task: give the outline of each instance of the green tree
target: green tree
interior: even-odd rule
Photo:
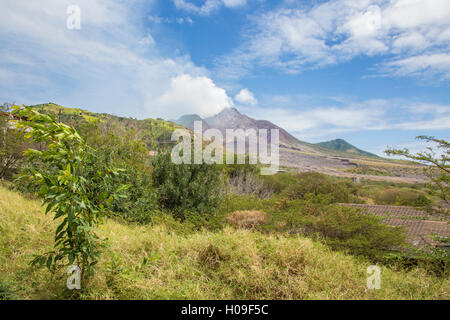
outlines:
[[[426,151],[413,154],[406,148],[404,149],[394,149],[390,148],[384,152],[388,155],[402,156],[419,163],[427,166],[424,169],[425,173],[431,182],[429,186],[433,192],[437,192],[444,201],[448,204],[450,204],[450,167],[449,162],[450,158],[450,143],[443,139],[437,139],[433,137],[425,136],[418,136],[417,139],[422,140],[428,143],[432,143],[436,144],[436,148],[441,151],[439,155],[432,147],[427,147]]]
[[[29,144],[25,142],[22,136],[14,127],[12,123],[10,123],[10,117],[9,113],[10,109],[10,105],[6,103],[0,106],[0,179],[9,179],[19,172],[25,159],[23,152],[29,147]]]
[[[98,261],[102,240],[95,234],[95,229],[102,221],[106,204],[121,196],[120,192],[126,188],[125,184],[117,187],[114,193],[100,192],[93,192],[97,185],[101,185],[120,173],[121,169],[116,169],[112,165],[106,166],[90,174],[89,164],[95,161],[96,155],[95,150],[89,147],[74,128],[58,122],[51,116],[38,113],[30,107],[21,107],[15,106],[14,111],[21,119],[16,126],[24,132],[26,138],[38,143],[45,143],[46,147],[42,150],[30,149],[25,152],[30,161],[37,159],[51,166],[51,170],[40,170],[40,168],[32,168],[20,177],[30,179],[40,186],[39,195],[42,196],[46,214],[51,211],[55,214],[54,219],[58,219],[60,223],[55,232],[54,245],[54,250],[41,255],[37,255],[31,265],[46,265],[49,270],[54,271],[62,266],[75,264],[80,267],[83,277],[93,274],[93,268]]]

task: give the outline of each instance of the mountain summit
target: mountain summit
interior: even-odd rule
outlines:
[[[378,156],[374,154],[360,149],[352,145],[346,141],[342,139],[336,139],[330,141],[322,142],[315,144],[317,145],[324,148],[337,151],[349,153],[356,155],[359,155],[373,157],[378,157]]]
[[[267,129],[269,141],[270,141],[270,129],[278,129],[279,131],[280,147],[303,149],[310,151],[311,147],[314,148],[314,146],[299,140],[294,137],[285,130],[267,120],[256,120],[246,115],[241,113],[235,107],[230,107],[224,109],[214,116],[203,119],[196,115],[184,115],[174,122],[178,124],[184,126],[189,129],[193,130],[194,121],[203,121],[203,130],[207,130],[209,128],[214,128],[220,130],[225,137],[226,129],[253,129],[257,130],[262,129]]]
[[[252,128],[257,129],[257,125],[255,120],[245,115],[240,113],[236,108],[224,108],[221,112],[214,116],[204,119],[212,128],[216,128],[224,132],[227,129],[248,129]]]

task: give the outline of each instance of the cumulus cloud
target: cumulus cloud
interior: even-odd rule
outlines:
[[[249,89],[244,88],[235,96],[235,100],[240,103],[248,105],[256,105],[258,102],[256,98],[254,97],[253,93],[248,90]]]
[[[142,118],[152,116],[176,117],[175,112],[191,113],[197,112],[206,114],[210,110],[228,106],[231,100],[223,89],[216,86],[208,76],[208,71],[193,64],[189,57],[183,56],[164,57],[158,52],[157,42],[151,34],[141,28],[136,18],[141,9],[142,1],[125,2],[118,0],[113,1],[95,0],[77,0],[81,10],[81,30],[70,30],[66,28],[66,8],[74,2],[67,0],[50,0],[34,1],[19,0],[11,2],[1,2],[0,7],[3,17],[0,21],[0,40],[3,44],[0,48],[0,77],[2,85],[0,89],[0,100],[5,101],[14,101],[28,104],[52,101],[67,106],[89,107],[97,111]],[[146,9],[151,9],[152,2],[145,1]]]
[[[168,117],[174,117],[181,114],[191,113],[195,113],[203,117],[208,117],[218,113],[224,108],[232,106],[232,101],[227,95],[224,89],[217,87],[212,80],[206,77],[195,77],[185,74],[171,79],[170,88],[162,95],[156,99],[154,103],[161,108]]]
[[[243,44],[228,55],[218,59],[218,69],[232,77],[241,75],[254,65],[274,67],[288,73],[297,73],[305,70],[348,61],[360,55],[372,57],[377,56],[384,59],[380,66],[380,72],[384,74],[392,74],[400,76],[419,75],[428,73],[448,79],[450,75],[450,68],[448,64],[450,44],[450,1],[446,0],[333,0],[309,5],[303,4],[277,8],[271,11],[254,16],[245,36]]]

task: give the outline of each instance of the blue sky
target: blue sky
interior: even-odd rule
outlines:
[[[335,0],[331,1],[257,0],[47,0],[38,1],[17,0],[0,2],[3,18],[0,22],[0,101],[34,104],[52,101],[61,105],[140,118],[151,117],[176,118],[189,112],[206,117],[232,106],[252,117],[271,120],[301,139],[312,143],[341,137],[363,149],[380,154],[388,146],[407,146],[414,150],[421,148],[413,137],[425,134],[443,138],[450,138],[450,0]],[[67,29],[67,20],[72,14],[66,10],[71,4],[80,7],[81,29]]]

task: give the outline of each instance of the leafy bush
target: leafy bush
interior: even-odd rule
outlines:
[[[261,176],[261,178],[268,187],[275,193],[279,194],[287,189],[289,186],[294,185],[298,183],[298,178],[296,175],[288,173],[277,173],[273,175],[267,175]]]
[[[424,246],[419,248],[413,247],[406,251],[391,253],[382,257],[379,261],[387,265],[391,265],[406,270],[410,270],[419,267],[426,271],[428,274],[439,277],[443,279],[448,279],[450,275],[450,250],[446,247],[435,246],[426,244]],[[437,236],[438,239],[432,239],[448,244],[450,237]]]
[[[386,188],[388,189],[381,190],[373,196],[375,203],[381,205],[387,205],[410,206],[422,207],[429,206],[432,204],[431,200],[427,198],[424,194],[416,191],[404,190],[396,188]]]
[[[152,177],[160,208],[169,210],[176,218],[183,220],[187,218],[194,219],[208,219],[212,214],[219,201],[222,186],[219,169],[216,165],[202,164],[174,164],[171,160],[171,156],[168,152],[157,155],[153,160],[154,167]]]
[[[350,182],[337,182],[332,178],[320,173],[314,172],[306,172],[298,175],[298,179],[296,183],[287,188],[286,193],[290,199],[312,199],[323,201],[325,198],[328,203],[334,203],[338,202],[343,203],[353,202],[357,194],[357,188]],[[322,197],[325,195],[329,197]]]
[[[122,218],[127,221],[142,223],[150,223],[153,212],[158,209],[156,194],[151,182],[151,177],[145,173],[139,172],[136,166],[132,166],[125,163],[121,163],[122,171],[120,175],[111,176],[110,179],[104,179],[90,190],[94,199],[96,195],[108,195],[114,193],[118,186],[123,185],[128,185],[127,189],[122,191],[122,197],[111,200],[106,206],[109,213],[115,217]],[[111,163],[113,155],[112,151],[108,149],[96,151],[96,157],[87,162],[86,177],[94,177],[96,173],[104,167]]]

